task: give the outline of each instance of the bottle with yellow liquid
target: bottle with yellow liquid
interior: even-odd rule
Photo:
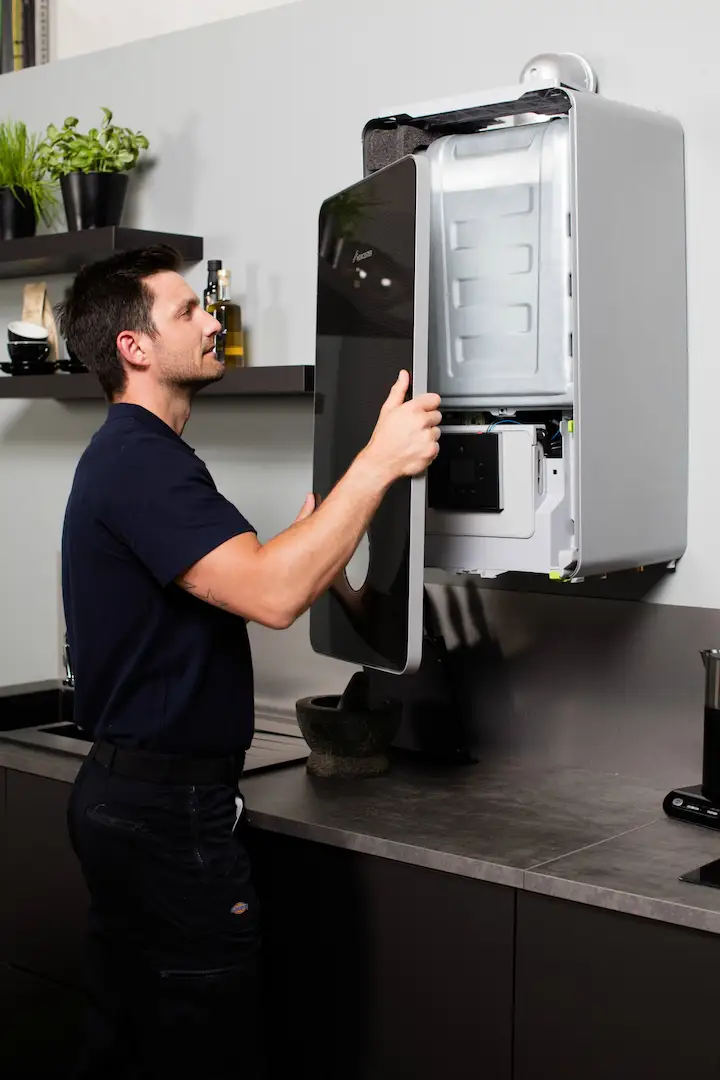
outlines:
[[[231,300],[231,272],[226,269],[217,269],[218,289],[217,300],[208,304],[207,309],[220,323],[222,328],[216,339],[216,351],[218,358],[225,363],[226,368],[242,367],[245,363],[243,325],[240,306]]]

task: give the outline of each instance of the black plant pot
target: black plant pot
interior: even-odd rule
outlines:
[[[14,193],[12,189],[7,187],[0,187],[0,240],[7,240],[35,236],[37,223],[33,203],[25,189],[16,188]]]
[[[61,178],[61,189],[69,231],[75,231],[119,225],[122,217],[126,196],[129,177],[127,173],[87,173],[75,172]]]

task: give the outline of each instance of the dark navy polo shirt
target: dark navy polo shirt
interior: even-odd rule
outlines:
[[[245,620],[204,602],[175,584],[175,579],[207,553],[238,534],[254,531],[239,511],[218,492],[208,470],[189,445],[156,415],[135,404],[111,404],[105,424],[97,431],[78,463],[65,515],[62,546],[62,587],[69,646],[75,677],[75,720],[87,733],[122,746],[147,748],[168,753],[215,755],[246,750],[253,734],[253,680],[251,656]]]

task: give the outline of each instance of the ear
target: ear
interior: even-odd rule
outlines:
[[[149,365],[149,359],[143,347],[141,335],[132,331],[122,331],[118,336],[116,340],[116,344],[119,354],[125,362],[133,368],[140,369],[146,369]]]

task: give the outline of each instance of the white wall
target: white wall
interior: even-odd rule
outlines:
[[[293,0],[184,0],[54,0],[51,12],[51,60],[62,59],[229,18],[297,1]]]
[[[720,150],[715,42],[720,20],[710,0],[689,0],[679,9],[668,1],[650,7],[642,0],[607,0],[603,6],[548,0],[538,7],[527,0],[501,5],[472,0],[367,0],[353,7],[330,0],[304,0],[271,10],[3,77],[2,110],[39,126],[72,112],[88,123],[103,103],[115,108],[118,122],[143,127],[151,137],[158,164],[135,192],[129,220],[142,227],[196,231],[205,236],[207,257],[221,256],[232,268],[250,324],[255,363],[310,363],[314,352],[315,217],[322,198],[360,176],[360,133],[365,120],[403,102],[421,101],[512,83],[528,59],[541,50],[576,50],[591,59],[607,96],[677,115],[685,127],[687,145],[691,419],[690,547],[677,572],[654,599],[667,603],[720,607],[720,502],[715,495],[720,436],[715,404],[720,395],[715,321],[720,220],[716,211]],[[67,406],[52,403],[0,404],[0,567],[0,685],[55,674],[56,564],[62,513],[75,461],[103,413],[99,406]],[[291,520],[310,483],[310,410],[307,403],[208,402],[200,406],[187,436],[214,471],[219,485],[253,520],[264,536]],[[342,686],[348,669],[322,661],[309,651],[305,622],[285,634],[255,634],[259,697],[290,703],[301,693]],[[18,312],[21,282],[0,285],[0,341],[6,321]],[[222,126],[208,116],[208,85],[222,110]],[[189,274],[192,284],[202,287],[202,267]]]

